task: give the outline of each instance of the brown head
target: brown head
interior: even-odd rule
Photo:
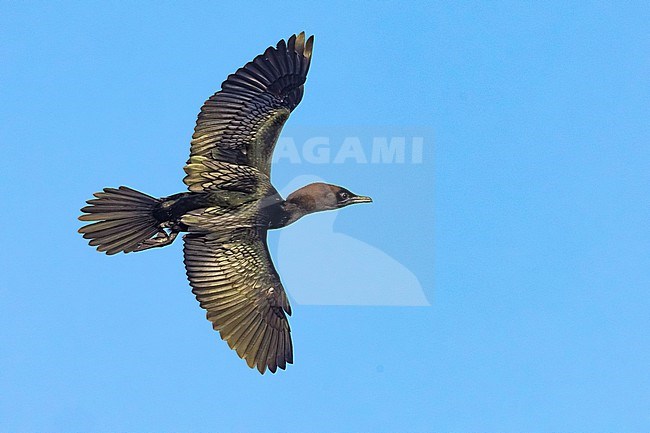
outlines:
[[[307,185],[295,191],[288,196],[285,202],[287,211],[291,212],[293,215],[289,223],[294,221],[307,214],[321,211],[338,209],[352,204],[373,202],[370,197],[356,195],[345,188],[334,185],[319,182]]]

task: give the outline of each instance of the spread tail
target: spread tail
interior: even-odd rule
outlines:
[[[138,250],[138,246],[160,232],[159,223],[154,217],[153,210],[160,200],[127,187],[121,186],[117,189],[113,188],[106,188],[101,192],[93,194],[96,198],[86,201],[89,205],[80,210],[85,213],[78,218],[82,221],[95,221],[79,229],[85,239],[90,239],[89,245],[96,246],[98,251],[111,255],[120,252],[128,253]]]

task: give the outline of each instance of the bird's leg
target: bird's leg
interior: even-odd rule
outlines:
[[[146,240],[136,245],[136,247],[132,250],[135,252],[146,250],[152,248],[158,247],[162,247],[170,244],[174,241],[178,234],[180,230],[176,227],[172,227],[170,232],[168,234],[162,227],[158,232],[155,237]]]

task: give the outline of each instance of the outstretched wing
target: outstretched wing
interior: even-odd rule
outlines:
[[[298,105],[303,95],[303,87],[310,64],[313,44],[313,36],[305,40],[305,32],[291,36],[287,41],[281,40],[275,48],[271,47],[231,75],[222,84],[222,89],[205,102],[198,117],[191,143],[190,161],[194,156],[205,156],[214,160],[253,167],[270,177],[271,158],[275,144],[282,128],[292,110]],[[186,167],[186,172],[191,175],[191,168]]]
[[[289,325],[286,314],[292,313],[283,287],[271,260],[266,243],[266,230],[255,228],[240,228],[229,232],[206,232],[190,233],[184,237],[184,258],[187,274],[194,293],[202,308],[207,309],[207,319],[211,321],[214,329],[220,332],[221,336],[251,368],[257,367],[261,374],[268,368],[273,373],[278,367],[285,369],[287,363],[293,363],[293,351]]]

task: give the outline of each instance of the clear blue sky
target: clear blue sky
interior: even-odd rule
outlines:
[[[650,431],[650,7],[647,2],[544,2],[430,3],[275,2],[247,7],[206,3],[122,6],[85,2],[5,2],[0,3],[0,197],[3,225],[0,240],[0,431],[15,432],[433,432],[573,432]],[[192,295],[183,270],[181,243],[157,251],[108,257],[95,252],[76,234],[78,210],[92,193],[106,186],[128,185],[159,196],[182,191],[182,170],[198,108],[229,74],[276,41],[304,29],[317,37],[304,100],[288,122],[286,131],[367,131],[428,131],[421,164],[295,163],[280,160],[272,177],[280,190],[298,176],[313,175],[374,197],[376,203],[340,211],[333,230],[382,251],[417,276],[430,307],[304,305],[294,300],[293,332],[296,363],[278,374],[262,376],[251,370],[214,333]],[[313,289],[321,293],[358,283],[354,256]],[[292,247],[274,234],[271,252]],[[288,266],[282,273],[295,289],[300,281]]]

